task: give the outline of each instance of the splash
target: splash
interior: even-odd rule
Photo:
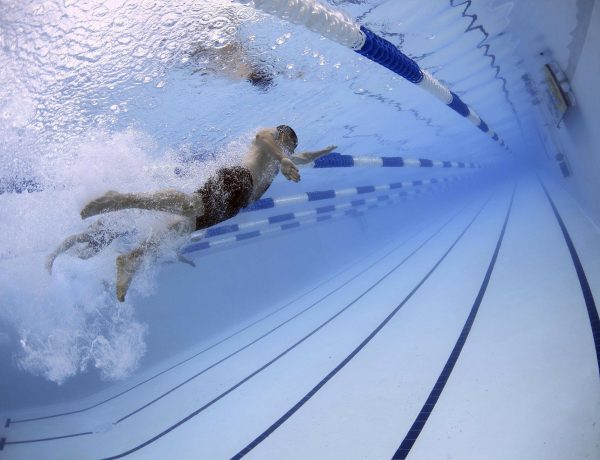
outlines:
[[[11,348],[19,368],[60,384],[80,373],[96,368],[103,379],[123,379],[137,368],[146,350],[147,326],[138,321],[132,304],[117,302],[114,296],[115,256],[135,245],[165,223],[168,214],[125,211],[103,217],[108,228],[128,235],[111,243],[100,255],[84,261],[65,253],[55,260],[52,276],[45,269],[46,256],[67,236],[84,231],[90,223],[81,221],[78,211],[91,199],[111,189],[134,192],[173,188],[192,193],[220,165],[235,162],[241,139],[221,151],[214,151],[214,143],[206,142],[204,162],[189,161],[198,151],[158,143],[154,137],[134,126],[159,99],[169,72],[186,67],[198,46],[215,50],[232,42],[241,24],[255,19],[253,9],[224,0],[165,2],[110,0],[34,0],[3,2],[0,20],[0,228],[0,319],[8,331],[0,334],[0,345]],[[158,269],[148,263],[133,284],[131,292],[146,295],[153,293]],[[173,256],[175,241],[165,249],[165,257]]]
[[[40,155],[29,159],[25,170],[35,178],[40,190],[32,193],[5,193],[0,196],[0,232],[5,236],[0,247],[0,318],[12,327],[18,336],[17,362],[20,368],[59,383],[91,368],[97,368],[104,379],[118,379],[129,375],[138,365],[146,350],[145,338],[147,327],[136,320],[134,308],[129,304],[119,304],[114,296],[115,258],[118,254],[138,244],[158,228],[164,227],[171,215],[133,210],[104,215],[102,219],[111,230],[127,234],[126,238],[118,239],[97,256],[84,261],[65,253],[56,259],[52,275],[47,274],[45,267],[46,257],[66,236],[85,231],[89,224],[79,218],[79,211],[88,200],[110,189],[126,192],[148,191],[171,188],[192,192],[212,173],[221,166],[238,161],[246,139],[236,139],[202,161],[181,161],[191,156],[183,148],[156,154],[156,146],[148,135],[132,130],[113,133],[98,132],[84,136],[70,146],[46,144]],[[150,295],[155,288],[158,269],[149,261],[132,286],[132,294]],[[165,245],[163,257],[174,259],[177,242]],[[62,150],[60,155],[52,154],[59,146]]]

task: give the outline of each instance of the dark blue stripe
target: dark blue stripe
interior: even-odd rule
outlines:
[[[306,192],[309,201],[314,201],[335,198],[335,191],[333,190],[329,190],[325,191],[322,191]]]
[[[573,262],[576,271],[587,310],[593,338],[596,354],[598,369],[600,374],[600,319],[593,295],[583,267],[573,242],[561,216],[544,184],[540,182],[551,205],[562,232]]]
[[[92,432],[81,432],[79,433],[71,434],[67,435],[59,436],[44,438],[26,440],[18,441],[5,441],[3,445],[9,445],[22,444],[42,442],[55,440],[83,436],[95,434]]]
[[[402,188],[403,186],[402,182],[397,182],[399,183],[394,183],[390,184],[390,189],[393,189]]]
[[[448,168],[452,167],[452,165],[450,161],[443,161],[443,166],[444,168]]]
[[[422,180],[416,180],[412,181],[413,186],[421,186],[423,184]]]
[[[401,157],[382,157],[382,166],[385,167],[403,167],[404,165],[404,159]]]
[[[463,162],[458,162],[458,168],[465,168],[465,163]]]
[[[482,284],[466,321],[455,345],[445,365],[425,403],[404,439],[392,458],[395,460],[405,460],[411,449],[416,441],[435,406],[446,384],[463,348],[471,329],[488,286],[497,258],[503,239],[513,204],[515,189],[513,189],[511,199],[497,243]]]
[[[348,155],[342,155],[335,152],[319,158],[314,161],[314,167],[317,168],[347,167],[351,167],[354,166],[354,160],[352,156]]]
[[[433,167],[433,161],[428,159],[419,159],[421,168],[422,167]]]
[[[7,418],[5,422],[5,428],[8,428],[9,427],[11,422],[11,418]]]
[[[373,186],[360,186],[356,188],[358,194],[371,193],[375,191],[375,187]]]
[[[497,134],[495,132],[494,135],[492,137],[493,140],[498,141],[499,138]]]
[[[200,250],[206,249],[210,247],[210,243],[205,241],[200,241],[202,242],[198,242],[192,243],[183,248],[181,252],[183,254],[194,252]]]
[[[232,224],[230,225],[226,225],[215,227],[208,228],[205,233],[205,237],[210,237],[220,235],[227,233],[235,232],[239,230],[239,226],[236,224]]]
[[[358,199],[360,200],[355,200],[351,201],[351,206],[354,207],[362,206],[362,205],[366,204],[366,201],[363,199]]]
[[[419,83],[423,78],[423,74],[416,62],[404,54],[390,42],[378,36],[368,29],[361,25],[361,30],[365,35],[366,40],[363,46],[360,50],[354,50],[358,53],[385,67],[413,83]]]
[[[286,230],[296,228],[300,226],[300,223],[298,222],[294,222],[292,223],[288,223],[281,226],[282,231],[283,230]]]
[[[265,198],[256,201],[240,211],[242,212],[255,211],[257,210],[273,208],[275,205],[274,200],[271,198]]]
[[[479,129],[487,133],[489,130],[489,128],[487,124],[482,120],[478,126]]]
[[[317,208],[316,209],[317,214],[327,213],[332,212],[336,209],[335,205],[326,205],[328,206],[324,206]]]
[[[314,387],[299,401],[289,410],[266,430],[237,454],[230,460],[237,460],[243,457],[263,441],[297,411],[309,400],[334,376],[376,336],[419,289],[433,273],[461,239],[479,215],[485,206],[484,204],[462,232],[449,248],[415,287],[393,311],[353,350],[345,359]],[[370,290],[377,285],[390,274],[396,270],[403,262],[390,271],[374,285],[369,288]],[[427,242],[423,243],[417,250],[425,245],[432,238],[429,238]],[[364,296],[365,292],[360,297]]]
[[[282,222],[289,220],[293,220],[296,216],[292,213],[286,213],[288,214],[283,214],[269,217],[268,221],[272,224]]]
[[[333,217],[330,215],[320,215],[322,216],[318,216],[316,220],[319,222],[325,221],[330,219]]]
[[[260,232],[258,231],[253,231],[251,232],[244,233],[242,234],[236,235],[236,240],[239,241],[245,240],[256,237],[260,236]]]
[[[451,102],[448,106],[464,117],[468,117],[469,113],[469,110],[467,106],[460,98],[460,97],[451,91],[453,98]]]
[[[431,180],[430,178],[430,182],[433,184],[437,183],[440,181],[436,178],[432,178]]]

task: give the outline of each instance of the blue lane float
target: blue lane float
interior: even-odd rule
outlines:
[[[404,167],[459,168],[481,169],[485,167],[484,165],[472,162],[435,160],[418,158],[391,157],[363,155],[346,155],[334,152],[300,167],[316,168],[314,169],[325,168],[369,167]]]
[[[412,191],[404,191],[392,194],[381,194],[374,198],[353,200],[349,202],[322,206],[306,210],[275,215],[252,221],[236,224],[231,224],[216,226],[195,232],[191,239],[192,242],[247,230],[278,224],[287,224],[294,221],[324,215],[343,210],[347,210],[353,207],[385,201],[393,200],[402,196],[407,196],[413,193],[418,193],[419,189]]]
[[[329,199],[342,198],[369,193],[380,192],[388,192],[392,190],[431,184],[444,183],[461,180],[464,176],[448,176],[448,177],[424,179],[420,180],[401,181],[389,184],[373,185],[360,186],[334,190],[335,189],[307,192],[299,194],[273,198],[264,198],[256,201],[241,211],[242,213],[251,212],[285,206],[301,204],[309,202],[318,201]]]
[[[221,236],[227,233],[237,233],[232,235],[217,239],[195,241],[185,246],[179,253],[186,254],[217,247],[221,247],[235,243],[286,231],[347,216],[359,216],[370,210],[396,203],[401,199],[431,191],[427,189],[421,190],[417,189],[403,192],[393,195],[383,195],[367,199],[361,199],[338,205],[326,206],[303,212],[293,213],[294,217],[285,223],[255,230],[238,233],[242,228],[236,225],[228,227],[227,232],[220,233]],[[251,224],[263,226],[265,222],[272,223],[267,221],[255,221]]]
[[[400,51],[394,44],[379,36],[369,29],[360,25],[352,18],[343,12],[322,4],[314,0],[236,0],[243,4],[253,3],[256,8],[285,20],[302,25],[311,30],[342,45],[349,47],[359,54],[386,68],[428,92],[463,117],[468,119],[483,132],[487,134],[502,147],[508,149],[505,143],[479,116],[473,109],[463,102],[459,96],[422,68],[412,59]]]
[[[440,190],[451,182],[442,180],[431,183],[423,181],[413,181],[416,188],[405,190],[390,194],[382,194],[374,197],[358,199],[338,204],[333,204],[296,212],[280,214],[249,222],[216,226],[193,234],[190,243],[180,250],[181,254],[185,254],[222,246],[296,228],[310,224],[317,223],[344,216],[362,214],[368,210],[396,203],[400,200],[408,199],[416,195]],[[465,180],[470,176],[456,176],[452,181]],[[426,187],[427,183],[432,185]]]

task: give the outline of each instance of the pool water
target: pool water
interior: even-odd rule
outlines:
[[[0,459],[98,459],[102,458],[411,459],[600,459],[600,323],[596,301],[600,296],[600,244],[594,176],[594,122],[598,116],[588,69],[597,64],[593,49],[599,10],[591,1],[430,1],[354,0],[325,2],[394,44],[468,103],[505,142],[508,150],[413,84],[360,55],[311,31],[256,10],[251,2],[134,0],[38,1],[1,0],[0,19]],[[115,298],[115,258],[162,229],[170,215],[129,209],[104,215],[101,222],[120,236],[94,258],[78,258],[75,249],[57,257],[50,275],[45,260],[66,236],[84,231],[95,219],[81,220],[79,212],[87,202],[108,190],[137,193],[171,188],[191,194],[220,168],[238,164],[260,127],[291,126],[299,136],[299,152],[335,145],[335,155],[300,170],[301,182],[288,181],[280,174],[259,203],[226,222],[183,240],[168,239],[156,256],[145,260],[123,304]],[[542,68],[548,61],[566,71],[579,98],[558,123]],[[179,253],[196,264],[180,263]]]

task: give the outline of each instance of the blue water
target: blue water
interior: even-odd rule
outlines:
[[[137,458],[230,458],[287,411],[355,349],[382,318],[417,285],[412,303],[423,307],[423,314],[402,313],[397,338],[373,356],[407,364],[390,384],[390,406],[401,384],[421,393],[407,395],[407,411],[416,416],[455,344],[487,269],[491,274],[502,241],[544,264],[545,248],[566,244],[535,175],[539,173],[570,223],[586,219],[572,215],[576,206],[559,192],[557,166],[548,160],[543,115],[546,91],[537,66],[541,62],[538,51],[549,46],[558,62],[568,62],[572,34],[578,28],[577,7],[561,3],[550,20],[563,19],[551,38],[537,34],[528,26],[529,8],[535,2],[329,1],[398,47],[461,96],[502,137],[511,150],[507,152],[467,121],[410,83],[359,55],[308,30],[229,1],[0,1],[0,415],[15,421],[99,406],[71,419],[71,414],[33,423],[5,424],[0,458],[100,458],[128,450],[162,432],[263,365],[364,291],[368,309],[335,321],[261,375],[216,403],[214,426],[209,419],[197,439],[189,423],[160,438],[164,444],[136,451]],[[157,260],[146,260],[123,304],[114,298],[115,258],[157,230],[169,216],[160,212],[122,211],[108,216],[109,226],[128,232],[99,255],[85,261],[65,253],[56,260],[52,276],[43,268],[46,257],[68,235],[85,230],[78,211],[91,199],[109,189],[134,192],[173,188],[192,193],[220,167],[238,163],[257,130],[282,124],[293,126],[300,140],[298,151],[337,145],[336,153],[471,162],[485,168],[302,168],[299,184],[278,177],[265,195],[274,198],[310,192],[455,177],[464,179],[447,185],[412,187],[424,192],[324,221],[191,253],[196,268],[176,262],[177,243],[167,242]],[[388,446],[380,426],[389,425],[390,414],[369,418],[370,411],[336,416],[335,394],[320,403],[325,409],[290,431],[299,433],[312,423],[323,427],[323,441],[317,436],[295,454],[285,453],[286,442],[302,447],[303,440],[273,441],[273,448],[254,458],[390,458],[406,432]],[[391,376],[365,366],[346,387],[353,399],[384,413],[387,390],[370,392]],[[281,214],[348,202],[363,195],[240,214],[227,224],[243,224]],[[504,458],[600,458],[594,428],[584,429],[576,456],[562,454],[574,451],[559,444],[560,457],[538,456],[534,447],[525,446],[526,456]],[[375,433],[362,443],[379,447],[353,457],[350,439],[327,429],[355,417],[358,432]],[[593,228],[573,223],[575,245],[585,248],[584,265],[596,292]],[[510,311],[519,282],[507,283],[506,267],[527,265],[500,252],[498,284],[506,283],[508,299],[489,301]],[[171,388],[171,392],[118,433],[120,419]],[[459,450],[419,451],[415,458],[488,458]],[[563,403],[589,418],[575,422],[592,427],[597,401]],[[577,381],[586,391],[597,383],[591,354]],[[562,254],[573,283],[554,296],[581,295],[566,248]],[[418,292],[419,281],[439,259],[440,273],[432,271],[432,298]],[[74,441],[9,444],[18,441],[85,432]],[[332,454],[327,439],[348,439],[349,450]],[[267,84],[251,84],[249,68],[269,75]],[[536,223],[554,229],[548,240],[536,241]],[[582,329],[589,335],[585,306],[577,296]],[[289,319],[325,295],[319,306],[298,319]],[[239,420],[239,440],[222,420]],[[553,273],[536,278],[542,286],[556,285]],[[204,379],[172,389],[200,370]],[[398,264],[397,277],[384,282],[387,270]],[[438,337],[422,348],[415,345],[420,337]],[[430,319],[440,325],[428,330],[421,322]],[[507,369],[497,379],[523,372]],[[530,235],[530,243],[519,240],[519,235]]]

